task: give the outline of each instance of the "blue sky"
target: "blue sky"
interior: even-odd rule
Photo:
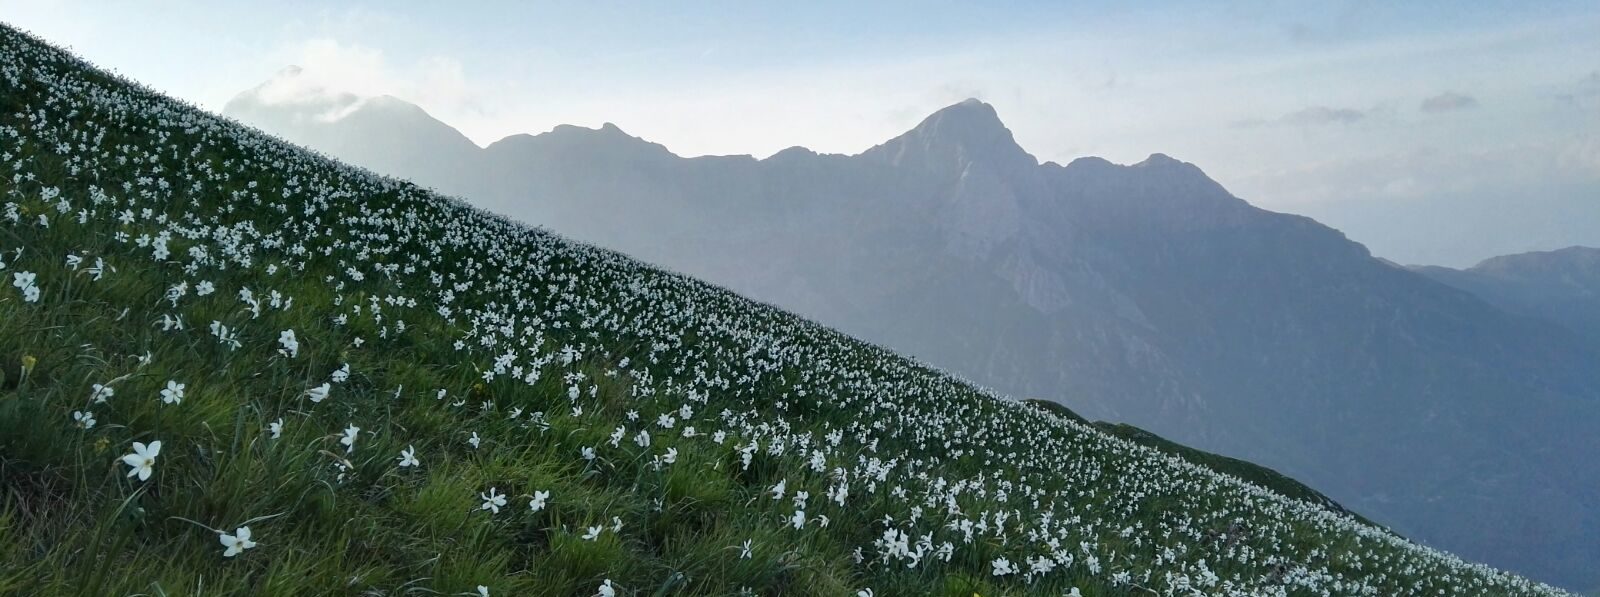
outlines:
[[[543,131],[562,123],[596,126],[606,121],[686,155],[742,153],[764,156],[795,144],[826,152],[855,153],[904,131],[930,112],[971,95],[994,105],[1023,146],[1042,159],[1064,162],[1088,154],[1128,163],[1159,151],[1195,163],[1240,196],[1266,208],[1337,216],[1340,204],[1478,205],[1507,193],[1564,194],[1564,201],[1600,200],[1600,6],[1593,3],[1340,2],[1146,3],[1134,8],[1111,2],[684,3],[217,2],[213,3],[0,0],[0,17],[161,90],[212,109],[294,63],[326,86],[365,95],[390,94],[414,102],[483,145],[513,133]],[[1467,264],[1496,252],[1600,240],[1600,223],[1588,241],[1580,233],[1510,235],[1502,242],[1429,250],[1347,232],[1396,260]]]

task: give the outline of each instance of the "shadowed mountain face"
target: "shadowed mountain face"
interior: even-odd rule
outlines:
[[[1600,344],[1600,249],[1576,246],[1555,251],[1526,253],[1491,258],[1465,270],[1417,265],[1414,270],[1443,283],[1468,291],[1509,312],[1542,319],[1561,325]]]
[[[482,206],[717,282],[1015,395],[1056,399],[1088,417],[1128,422],[1180,442],[1274,467],[1409,537],[1542,579],[1582,589],[1600,584],[1593,562],[1600,561],[1600,463],[1578,455],[1599,453],[1600,385],[1594,343],[1370,256],[1364,247],[1308,218],[1265,211],[1234,197],[1193,165],[1158,154],[1135,165],[1118,165],[1094,157],[1044,165],[1020,148],[989,105],[970,100],[941,110],[905,134],[855,156],[821,155],[795,147],[760,161],[746,156],[682,158],[609,125],[598,130],[564,126],[538,136],[516,135],[482,148],[457,142],[424,113],[367,102],[332,123],[306,117],[304,105],[266,103],[248,93],[228,105],[227,114],[355,163],[469,198]],[[384,122],[368,141],[362,137],[367,122]]]

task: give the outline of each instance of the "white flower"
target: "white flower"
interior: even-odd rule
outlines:
[[[36,302],[39,297],[39,289],[35,284],[36,274],[31,272],[17,272],[13,274],[13,286],[19,289],[23,294],[25,302]]]
[[[72,416],[77,426],[86,430],[93,428],[96,423],[92,412],[82,411],[74,411]]]
[[[598,589],[594,597],[615,597],[616,593],[615,589],[610,579],[605,579]]]
[[[675,463],[678,453],[677,448],[668,448],[667,452],[662,457],[662,462],[669,464]]]
[[[1001,557],[992,561],[993,573],[994,576],[1002,576],[1009,575],[1015,572],[1014,566],[1008,559]]]
[[[402,451],[399,460],[399,466],[403,468],[406,467],[416,467],[420,466],[420,462],[415,456],[414,446],[409,445],[406,449]]]
[[[84,270],[90,274],[93,281],[99,281],[103,276],[106,271],[115,271],[114,267],[107,266],[102,258],[97,257],[93,266]]]
[[[802,529],[806,521],[806,516],[804,511],[800,510],[796,510],[790,518],[790,523],[795,530]]]
[[[530,510],[533,512],[538,512],[543,510],[550,495],[550,491],[535,491],[530,501]]]
[[[582,447],[580,453],[582,458],[588,461],[593,461],[597,455],[594,447]]]
[[[154,441],[147,445],[140,442],[133,442],[133,452],[122,457],[122,462],[131,467],[127,476],[131,477],[137,475],[141,481],[145,481],[151,476],[156,459],[160,451],[161,441]]]
[[[160,393],[161,398],[164,403],[171,404],[180,404],[184,396],[186,385],[169,379],[165,388]]]
[[[752,540],[749,539],[745,540],[740,549],[740,559],[751,559],[753,551],[752,546]]]
[[[291,359],[297,356],[299,345],[294,331],[292,330],[285,330],[280,333],[279,342],[281,346],[280,352]]]
[[[196,286],[196,296],[206,296],[213,293],[215,288],[211,281],[201,281]]]
[[[344,431],[340,443],[347,447],[347,453],[353,452],[353,448],[359,432],[360,428],[351,424]]]
[[[505,506],[507,502],[506,497],[502,494],[498,494],[497,489],[492,486],[488,493],[481,493],[480,496],[484,502],[480,509],[487,510],[491,510],[493,514],[498,514],[500,508]]]
[[[480,597],[489,597],[490,591],[488,587],[484,585],[478,585],[476,588],[478,593]]]
[[[647,430],[642,430],[635,436],[634,440],[637,445],[641,447],[648,447],[650,444],[650,436]]]
[[[587,532],[581,537],[585,540],[593,541],[597,539],[603,530],[604,526],[591,526],[587,528]]]
[[[331,374],[331,381],[334,383],[342,383],[348,379],[350,372],[350,367],[348,363],[344,363],[340,368]]]
[[[478,434],[478,433],[474,431],[468,441],[469,444],[475,449],[479,447],[481,443],[481,439]]]
[[[317,387],[309,390],[304,394],[314,403],[319,403],[330,395],[331,388],[330,384],[325,383]]]
[[[114,396],[114,389],[108,386],[100,384],[94,384],[92,388],[90,399],[95,403],[105,403],[110,398]]]
[[[874,593],[872,589],[868,588],[865,588],[857,592],[857,597],[874,597]]]
[[[239,527],[233,535],[225,534],[219,534],[219,540],[221,544],[227,548],[224,553],[224,557],[233,557],[247,549],[255,547],[256,543],[251,540],[251,532],[249,527]]]
[[[278,439],[281,435],[283,428],[283,422],[281,417],[269,424],[269,431],[271,434],[272,439]]]
[[[176,285],[167,289],[165,293],[164,298],[169,301],[172,306],[176,306],[177,301],[188,293],[188,284],[186,280]]]

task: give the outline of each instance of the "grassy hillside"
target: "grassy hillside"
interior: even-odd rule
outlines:
[[[1348,510],[1327,496],[1296,480],[1268,468],[1249,462],[1188,447],[1129,424],[1098,421],[1092,423],[1065,406],[1051,401],[1025,398],[1023,402],[1052,414],[1085,425],[1090,425],[1109,435],[1137,443],[1206,467],[1216,472],[1233,476],[1284,496],[1318,505],[1338,513],[1352,517],[1361,522],[1371,524],[1370,520]]]
[[[0,594],[384,594],[605,595],[1242,594],[1536,594],[1555,590],[1414,545],[1346,517],[1004,398],[766,306],[299,150],[108,75],[12,29],[0,33],[0,329]]]
[[[1184,446],[1129,424],[1098,421],[1093,426],[1108,434],[1154,448],[1206,467],[1217,472],[1233,476],[1290,498],[1311,503],[1354,518],[1361,522],[1371,524],[1368,520],[1356,513],[1349,511],[1332,499],[1308,486],[1269,468],[1245,461]]]

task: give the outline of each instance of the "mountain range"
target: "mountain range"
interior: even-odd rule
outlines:
[[[1018,145],[991,105],[973,99],[941,109],[904,134],[856,155],[819,154],[796,146],[761,160],[748,156],[682,157],[609,124],[596,129],[563,125],[540,135],[513,135],[482,148],[421,109],[398,99],[328,95],[286,101],[265,92],[298,72],[286,69],[278,79],[234,98],[224,114],[355,164],[467,198],[476,205],[726,286],[1016,396],[1057,401],[1090,418],[1129,423],[1189,445],[1271,466],[1410,538],[1550,582],[1580,589],[1599,588],[1600,463],[1584,456],[1600,452],[1600,342],[1594,333],[1595,262],[1592,250],[1552,259],[1508,257],[1465,270],[1397,266],[1311,218],[1263,210],[1235,197],[1196,166],[1158,153],[1129,166],[1087,156],[1064,165],[1039,161]]]
[[[1414,270],[1436,280],[1468,291],[1507,311],[1559,324],[1592,340],[1600,342],[1600,249],[1575,246],[1558,250],[1501,256],[1485,260],[1471,268],[1457,269],[1434,266],[1413,266]]]

